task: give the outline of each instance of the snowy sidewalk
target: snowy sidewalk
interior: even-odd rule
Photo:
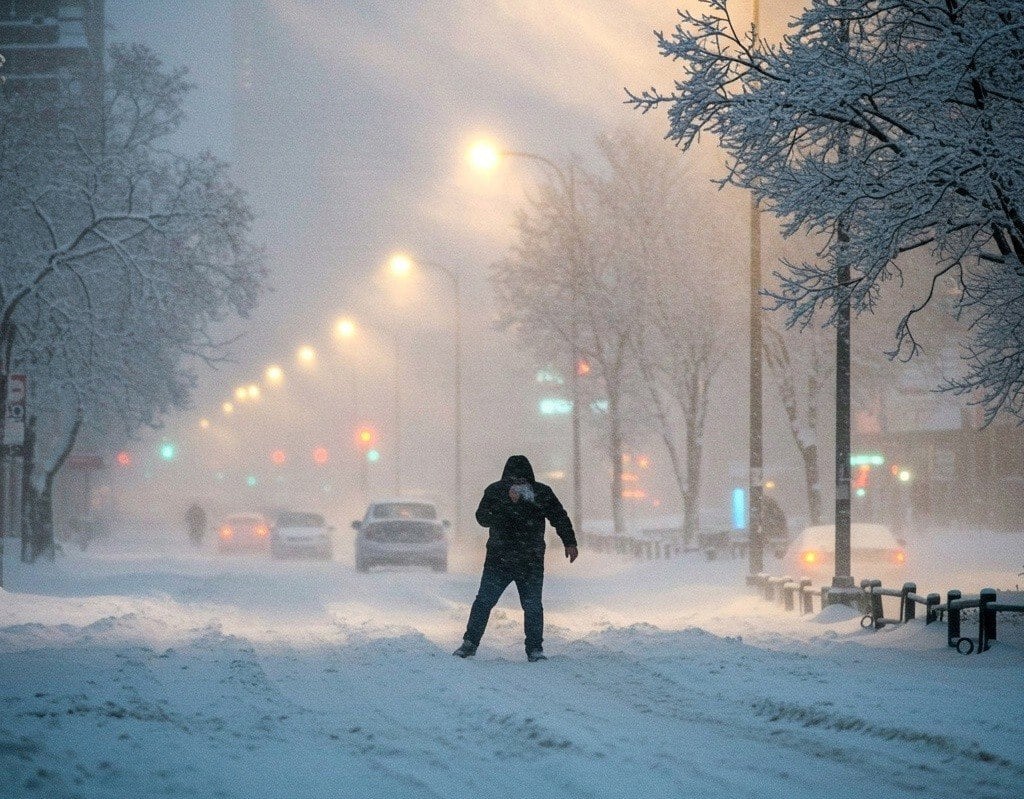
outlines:
[[[97,553],[13,572],[0,602],[0,795],[14,797],[559,797],[1020,797],[1024,780],[1024,645],[1010,639],[983,656],[963,657],[946,648],[943,625],[863,632],[854,618],[832,611],[830,621],[803,619],[746,597],[716,608],[693,597],[736,591],[741,564],[687,562],[627,565],[598,560],[572,572],[556,564],[547,588],[549,663],[526,664],[521,654],[521,616],[509,591],[475,660],[452,659],[475,587],[476,574],[434,575],[411,571],[357,574],[346,564],[274,564],[257,558],[215,559],[185,553],[154,556]]]

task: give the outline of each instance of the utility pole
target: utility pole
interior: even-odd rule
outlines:
[[[763,379],[762,368],[763,346],[763,327],[761,291],[761,222],[756,200],[751,195],[750,204],[750,278],[749,315],[750,337],[749,368],[749,477],[748,492],[749,574],[753,576],[764,570],[764,545],[762,516],[763,494]],[[753,14],[752,31],[756,40],[759,28],[759,0],[753,0]]]
[[[835,570],[830,593],[834,601],[852,604],[857,600],[851,569],[851,346],[850,265],[847,254],[849,240],[849,228],[845,218],[839,217],[836,228],[837,246],[836,280],[839,293],[836,326],[835,461]],[[838,33],[843,43],[849,43],[849,22],[844,22]],[[841,162],[848,154],[848,140],[839,142],[839,158]]]

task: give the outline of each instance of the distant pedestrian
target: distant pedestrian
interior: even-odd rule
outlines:
[[[199,547],[205,535],[207,524],[207,517],[205,511],[198,503],[195,503],[187,509],[185,516],[186,526],[189,538],[195,547]]]
[[[776,557],[782,557],[788,545],[789,533],[786,515],[776,500],[768,495],[764,495],[762,503],[762,527],[764,539],[772,550]]]
[[[565,555],[572,564],[578,557],[578,547],[570,519],[550,486],[536,482],[532,466],[526,456],[514,455],[507,459],[501,480],[487,487],[476,513],[478,524],[490,528],[486,556],[479,589],[471,610],[463,643],[453,654],[466,659],[476,653],[492,610],[507,587],[515,582],[524,614],[526,656],[530,662],[546,660],[543,650],[543,616],[542,597],[545,545],[545,520],[550,521],[564,545]]]

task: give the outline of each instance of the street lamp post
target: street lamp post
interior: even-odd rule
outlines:
[[[454,329],[455,347],[455,405],[454,412],[455,444],[455,517],[457,529],[461,531],[463,519],[463,480],[462,461],[463,457],[462,436],[463,425],[462,418],[462,381],[463,359],[462,324],[462,293],[459,273],[448,266],[438,261],[418,258],[413,259],[401,254],[391,257],[391,271],[399,277],[408,273],[415,262],[438,271],[452,282],[455,313]]]
[[[569,255],[571,300],[572,304],[570,321],[571,353],[570,388],[572,408],[571,413],[571,445],[573,496],[572,523],[577,532],[582,531],[582,513],[583,501],[581,463],[581,418],[579,376],[581,357],[579,346],[578,314],[580,238],[578,211],[575,192],[576,182],[575,170],[571,164],[568,175],[554,160],[536,153],[514,150],[501,150],[486,142],[479,142],[469,150],[469,159],[474,166],[483,171],[493,170],[503,157],[524,159],[537,162],[557,175],[561,188],[569,203],[570,213],[571,251]]]
[[[755,198],[750,198],[750,279],[749,312],[750,341],[749,360],[749,507],[748,518],[749,552],[749,574],[753,576],[764,570],[763,505],[763,375],[762,370],[763,324],[761,302],[761,223],[759,210]],[[757,36],[759,25],[759,0],[753,0],[753,36]]]
[[[343,317],[336,321],[334,328],[335,336],[340,340],[348,340],[354,338],[358,333],[360,325],[369,328],[389,338],[394,353],[393,376],[394,389],[393,402],[393,423],[395,446],[393,479],[396,499],[401,498],[402,487],[401,476],[402,434],[402,406],[401,347],[398,333],[376,325],[365,323],[357,323],[351,318]],[[368,463],[366,453],[363,453],[361,478],[364,494],[368,492]],[[356,381],[354,391],[355,397],[358,402],[358,384]]]

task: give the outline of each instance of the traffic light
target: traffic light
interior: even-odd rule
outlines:
[[[168,441],[164,441],[159,448],[159,454],[162,460],[167,461],[171,461],[175,459],[177,454],[177,449],[175,443]]]
[[[377,438],[377,433],[375,428],[369,425],[365,425],[358,428],[355,432],[355,442],[357,447],[360,451],[367,452],[376,444]]]
[[[116,463],[123,468],[130,468],[133,464],[133,458],[131,453],[125,450],[122,450],[117,453],[115,457]]]
[[[320,446],[313,449],[312,454],[312,458],[315,465],[320,466],[326,465],[329,460],[329,451],[324,447]]]
[[[271,452],[270,457],[273,464],[277,466],[283,466],[287,460],[287,455],[285,451],[281,449],[276,449]]]
[[[379,451],[375,449],[371,449],[366,453],[366,457],[367,461],[371,463],[375,463],[379,461],[381,456]]]

